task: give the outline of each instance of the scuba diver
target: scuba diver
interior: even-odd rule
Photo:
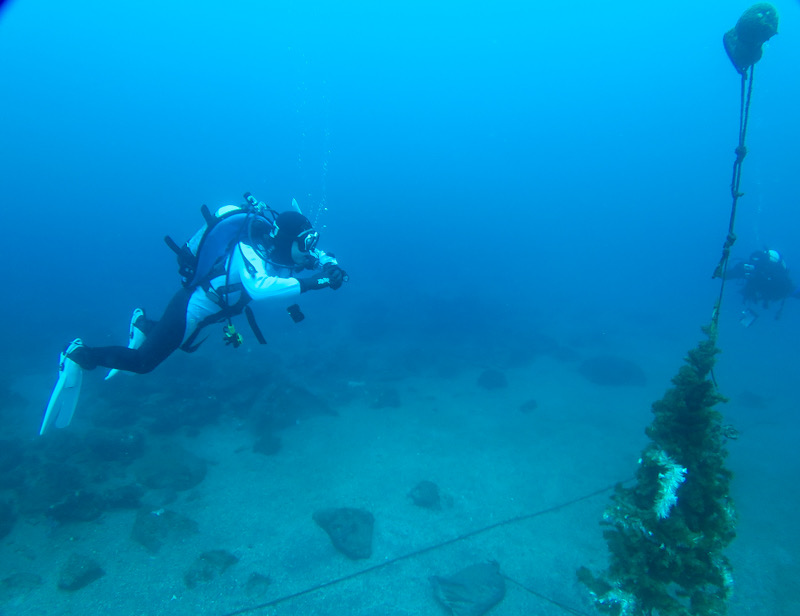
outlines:
[[[237,347],[243,342],[230,319],[244,311],[258,341],[265,343],[248,303],[257,300],[290,298],[306,292],[329,288],[337,291],[349,277],[334,257],[317,248],[319,234],[293,201],[293,209],[279,214],[246,192],[247,204],[240,206],[226,205],[213,214],[204,205],[202,211],[206,224],[180,248],[169,236],[164,239],[177,256],[183,287],[171,299],[160,320],[149,320],[142,309],[136,309],[130,322],[128,346],[89,347],[78,337],[70,343],[60,357],[59,377],[50,399],[40,431],[43,435],[52,425],[63,427],[69,424],[78,399],[83,372],[100,366],[110,368],[106,380],[121,370],[140,374],[150,372],[177,349],[193,353],[207,337],[199,338],[205,329],[212,324],[227,322],[223,330],[225,344]],[[295,323],[304,317],[295,303],[287,309]]]
[[[741,291],[744,302],[747,306],[743,312],[741,322],[747,327],[759,316],[752,310],[751,305],[761,305],[764,309],[769,308],[771,302],[781,302],[775,317],[779,320],[786,299],[790,297],[800,297],[800,289],[796,288],[791,279],[786,263],[778,251],[771,249],[766,249],[753,252],[747,260],[737,262],[728,272],[726,278],[743,280]]]

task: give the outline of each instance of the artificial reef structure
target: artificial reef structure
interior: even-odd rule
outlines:
[[[666,616],[724,615],[733,582],[731,566],[723,551],[735,537],[735,514],[730,492],[731,473],[725,465],[728,430],[722,423],[722,415],[715,407],[725,400],[717,391],[711,375],[718,350],[716,346],[716,324],[704,328],[705,338],[689,353],[663,398],[652,405],[654,419],[646,431],[650,441],[641,454],[634,485],[628,487],[618,484],[601,521],[608,546],[610,563],[607,571],[597,576],[584,567],[578,571],[578,577],[588,588],[596,605],[601,611],[618,616],[641,616],[655,614]]]
[[[716,387],[713,370],[719,350],[716,346],[720,311],[731,248],[736,240],[734,229],[743,161],[747,152],[745,141],[753,83],[754,64],[762,57],[762,45],[777,33],[778,13],[769,3],[757,3],[745,11],[732,29],[723,34],[723,47],[741,79],[739,129],[731,185],[732,208],[721,259],[711,278],[720,278],[720,290],[709,325],[703,328],[705,336],[687,356],[662,399],[652,404],[653,422],[645,429],[650,441],[641,453],[633,485],[618,484],[601,520],[609,552],[609,567],[597,575],[584,566],[577,573],[600,611],[617,616],[725,616],[733,585],[732,567],[724,552],[736,534],[736,515],[730,493],[732,474],[725,464],[727,439],[736,437],[735,430],[724,424],[717,406],[725,400]]]

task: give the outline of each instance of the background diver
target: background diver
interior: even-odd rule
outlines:
[[[786,299],[790,297],[800,297],[800,291],[792,281],[786,262],[777,250],[771,249],[764,249],[752,253],[746,261],[742,260],[734,264],[728,272],[726,278],[731,279],[738,279],[742,281],[741,293],[746,306],[742,316],[742,323],[749,326],[757,316],[751,307],[759,305],[767,310],[772,302],[781,302],[774,318],[779,319]]]
[[[213,214],[203,207],[206,224],[182,248],[169,238],[164,238],[177,254],[183,286],[171,299],[159,321],[149,320],[142,309],[134,310],[130,325],[128,346],[89,347],[78,337],[70,343],[60,357],[59,377],[47,408],[40,431],[43,435],[52,425],[63,427],[69,424],[78,399],[83,372],[100,366],[110,368],[106,380],[120,370],[138,373],[150,372],[178,348],[191,353],[206,339],[199,336],[209,325],[228,322],[224,330],[224,343],[239,346],[241,338],[231,324],[231,317],[245,312],[257,338],[264,341],[247,304],[252,300],[290,298],[311,290],[339,289],[348,277],[333,256],[317,248],[319,234],[293,201],[294,210],[278,213],[246,193],[247,204],[240,206],[226,205]],[[303,318],[295,305],[288,309],[295,322]]]

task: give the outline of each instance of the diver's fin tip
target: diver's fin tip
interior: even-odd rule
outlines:
[[[58,428],[69,426],[77,404],[82,383],[83,369],[67,356],[75,349],[83,345],[81,338],[75,338],[60,355],[59,368],[59,376],[48,403],[40,429],[39,434],[43,435],[54,425]]]

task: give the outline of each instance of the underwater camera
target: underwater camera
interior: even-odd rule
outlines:
[[[291,318],[294,323],[298,323],[304,320],[305,317],[300,308],[298,304],[293,304],[287,308],[287,312],[288,312]]]

